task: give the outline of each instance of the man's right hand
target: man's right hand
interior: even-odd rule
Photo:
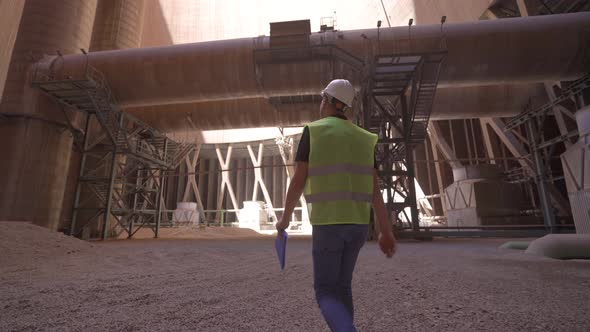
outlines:
[[[278,232],[277,236],[279,236],[281,233],[282,232],[289,227],[290,222],[287,218],[283,217],[275,226]]]
[[[386,256],[386,257],[390,258],[395,254],[396,250],[396,240],[391,232],[387,232],[385,233],[380,233],[379,236],[378,242],[380,247],[382,251]]]

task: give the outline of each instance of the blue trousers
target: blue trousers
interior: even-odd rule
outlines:
[[[313,227],[313,253],[314,285],[316,300],[328,325],[333,332],[342,332],[357,331],[354,325],[354,310],[351,285],[353,273],[359,252],[366,240],[369,225],[322,225]]]

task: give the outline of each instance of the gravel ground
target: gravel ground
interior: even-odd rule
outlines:
[[[171,239],[114,241],[88,243],[47,231],[32,225],[18,226],[0,224],[0,331],[328,331],[313,298],[310,253],[311,243],[308,238],[290,238],[286,270],[281,272],[274,251],[272,238],[242,239]],[[590,261],[559,261],[526,255],[519,251],[496,249],[504,240],[438,239],[432,242],[402,242],[395,258],[387,260],[379,252],[375,243],[368,243],[361,252],[353,286],[356,309],[356,324],[361,331],[590,331]]]

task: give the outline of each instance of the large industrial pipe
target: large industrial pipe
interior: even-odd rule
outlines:
[[[310,36],[310,45],[333,44],[364,60],[373,52],[390,53],[432,51],[446,44],[448,54],[440,79],[440,87],[525,83],[553,80],[567,80],[577,78],[590,67],[590,13],[570,14],[483,21],[458,24],[418,26],[410,28],[404,27],[315,33]],[[150,48],[90,53],[88,62],[105,74],[121,105],[125,107],[212,101],[233,99],[316,93],[332,73],[326,63],[306,63],[277,64],[260,72],[257,80],[254,49],[268,47],[269,37],[259,37]],[[68,55],[55,62],[56,72],[75,77],[82,74],[87,60],[84,55]]]
[[[268,99],[262,98],[245,98],[239,99],[194,103],[174,104],[128,108],[125,111],[166,132],[183,131],[195,129],[207,130],[245,128],[273,126],[298,126],[317,119],[319,115],[319,103],[296,103],[279,105],[270,103]],[[486,117],[504,117],[513,116],[521,112],[524,106],[532,99],[538,104],[546,101],[546,93],[542,84],[515,84],[513,85],[504,85],[444,88],[438,89],[432,111],[431,119],[435,120]]]

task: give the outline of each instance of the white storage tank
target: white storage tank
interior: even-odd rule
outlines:
[[[243,201],[244,207],[240,210],[239,215],[239,228],[249,228],[254,230],[258,232],[261,230],[261,223],[268,223],[268,217],[267,213],[265,209],[265,203],[262,201]]]

